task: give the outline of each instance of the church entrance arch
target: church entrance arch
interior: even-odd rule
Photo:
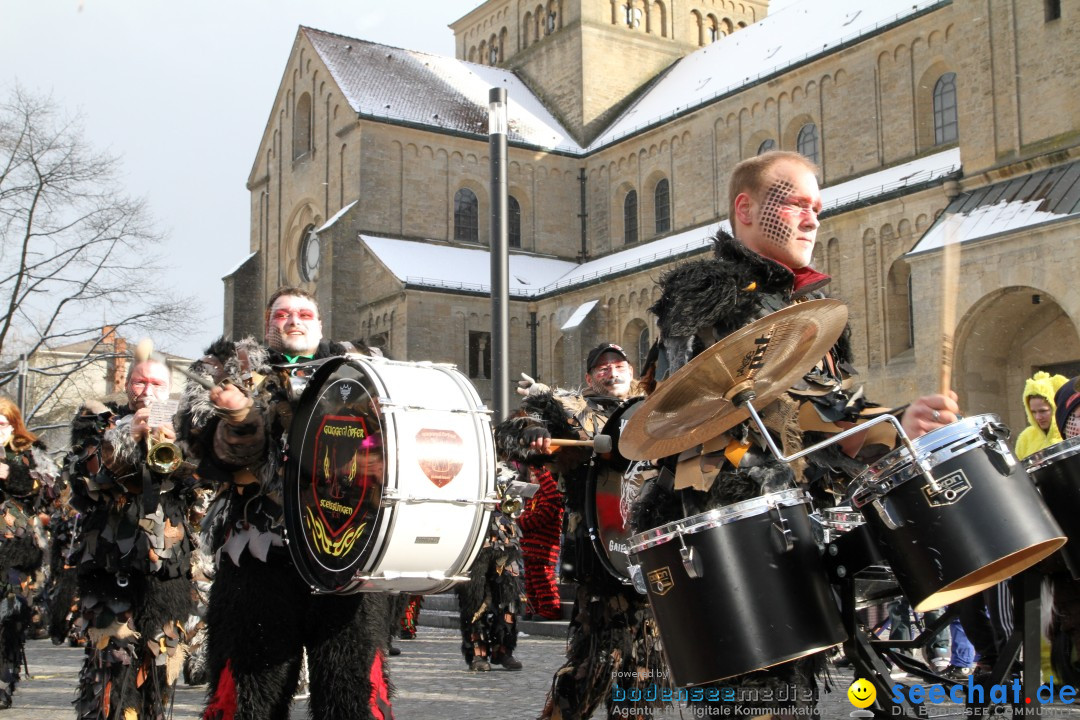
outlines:
[[[953,379],[954,387],[960,397],[961,411],[968,416],[983,413],[996,413],[1010,427],[1014,439],[1027,424],[1021,400],[1025,380],[1039,369],[1068,374],[1080,359],[1080,336],[1074,323],[1054,297],[1036,288],[1020,286],[997,289],[976,302],[957,325]]]

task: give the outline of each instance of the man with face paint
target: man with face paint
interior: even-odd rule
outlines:
[[[804,299],[822,297],[829,278],[810,266],[822,205],[815,165],[798,153],[774,151],[745,160],[734,168],[729,187],[729,219],[735,236],[719,231],[714,238],[712,257],[678,266],[660,278],[661,296],[652,307],[660,331],[654,377],[661,382],[707,348],[755,320]],[[757,428],[747,420],[695,451],[660,460],[661,474],[644,489],[632,511],[632,529],[638,533],[699,513],[798,485],[809,490],[818,508],[844,502],[849,481],[895,446],[897,439],[891,430],[865,433],[820,450],[788,467],[771,456]],[[866,401],[855,381],[849,334],[847,329],[828,354],[793,387],[767,407],[758,409],[785,456],[886,411]],[[815,673],[823,666],[820,654],[722,681],[725,686],[746,690],[743,712],[751,715],[762,690],[798,690],[791,712],[805,712],[816,703]],[[896,412],[910,438],[957,420],[956,396],[927,395]],[[724,623],[724,617],[704,621]]]
[[[646,627],[647,603],[644,597],[615,578],[601,563],[590,541],[585,514],[586,488],[592,451],[582,447],[553,447],[551,439],[588,440],[601,433],[609,417],[625,403],[643,395],[625,350],[615,343],[602,343],[587,353],[583,390],[555,388],[533,382],[528,377],[519,392],[525,396],[518,415],[501,422],[494,431],[500,457],[550,472],[557,478],[564,505],[560,581],[577,583],[565,663],[555,673],[541,719],[565,720],[588,717],[604,702],[609,719],[644,710],[639,702],[615,701],[612,690],[616,683],[623,689],[652,683],[665,676],[660,665],[660,653]],[[617,483],[622,474],[601,464],[598,471],[615,473]],[[645,667],[652,670],[638,676],[638,669]]]
[[[203,529],[217,567],[207,609],[207,671],[210,678],[205,720],[256,719],[285,720],[297,688],[305,650],[308,662],[311,715],[320,720],[391,720],[389,674],[385,661],[389,606],[384,593],[317,594],[302,580],[285,546],[282,498],[286,447],[296,397],[290,386],[306,370],[303,363],[357,351],[354,347],[325,339],[316,298],[300,288],[285,287],[272,294],[265,309],[265,347],[248,338],[237,342],[217,340],[191,369],[214,383],[210,389],[194,381],[187,384],[178,416],[186,454],[198,463],[198,476],[220,490]],[[381,473],[373,464],[366,470]]]
[[[171,691],[181,669],[187,641],[184,624],[194,609],[190,562],[193,544],[186,514],[194,498],[189,475],[182,467],[170,473],[147,462],[148,449],[153,442],[176,438],[171,422],[157,422],[151,407],[170,398],[170,371],[160,356],[152,354],[134,360],[125,385],[126,405],[88,401],[77,414],[72,425],[72,449],[64,461],[64,474],[72,489],[71,506],[82,515],[69,557],[78,577],[79,605],[75,628],[88,639],[75,705],[78,718],[121,717],[159,718],[167,713]]]

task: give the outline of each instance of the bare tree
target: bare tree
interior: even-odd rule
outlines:
[[[8,386],[19,374],[14,358],[78,346],[79,352],[65,354],[64,361],[42,369],[31,403],[23,411],[31,420],[67,379],[115,350],[103,339],[103,325],[130,336],[144,332],[175,337],[189,329],[200,311],[194,299],[172,297],[159,276],[158,247],[163,241],[142,200],[130,197],[120,189],[118,160],[93,149],[84,136],[80,119],[65,117],[51,98],[39,98],[16,86],[0,107],[0,361],[0,391],[10,393]]]

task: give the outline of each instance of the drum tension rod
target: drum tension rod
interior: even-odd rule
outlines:
[[[941,489],[934,477],[919,459],[918,454],[902,427],[901,422],[890,413],[884,413],[864,423],[839,433],[823,441],[789,456],[785,456],[776,444],[764,423],[751,402],[756,398],[756,392],[751,388],[746,388],[735,395],[730,402],[739,407],[745,407],[763,436],[771,452],[777,460],[789,464],[802,457],[854,435],[864,432],[871,427],[882,422],[888,422],[893,425],[899,439],[910,455],[913,462],[927,481],[931,492],[938,493]]]

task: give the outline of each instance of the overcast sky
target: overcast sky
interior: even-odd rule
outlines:
[[[404,48],[453,56],[453,36],[447,25],[481,4],[481,0],[405,0],[390,3],[371,0],[0,0],[0,93],[7,96],[15,82],[36,94],[50,94],[66,111],[83,113],[88,142],[121,157],[129,193],[145,198],[159,228],[168,235],[165,263],[171,269],[165,280],[184,292],[195,292],[203,299],[204,329],[183,342],[158,343],[164,349],[192,357],[222,331],[222,277],[249,254],[249,196],[245,186],[299,24]],[[792,0],[778,0],[773,6],[789,5]]]

